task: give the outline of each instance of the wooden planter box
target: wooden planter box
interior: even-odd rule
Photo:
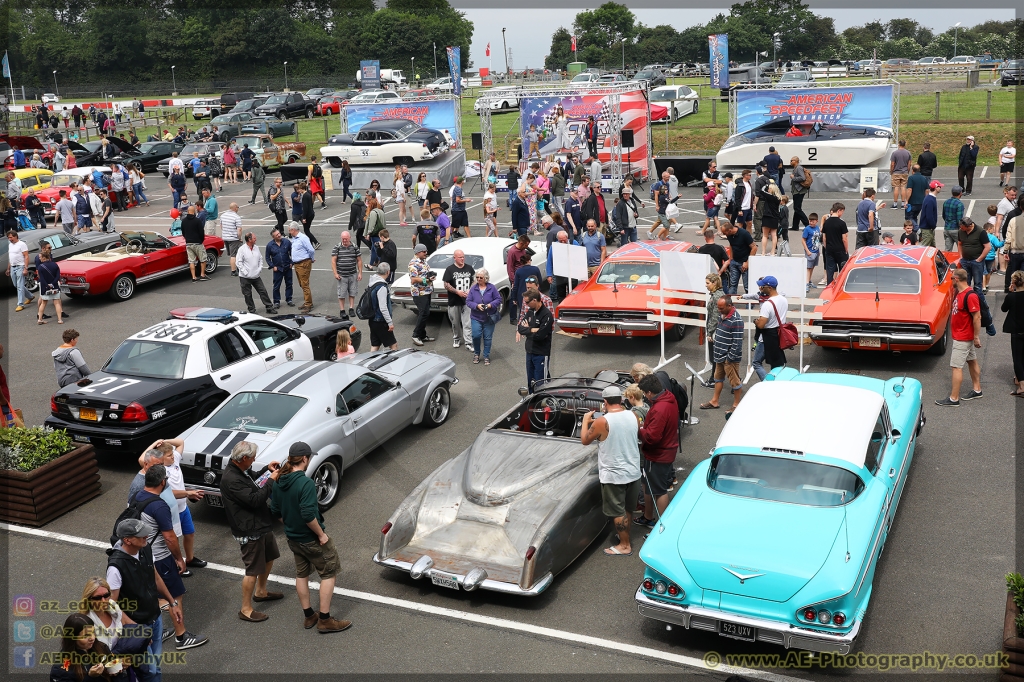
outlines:
[[[101,493],[100,476],[93,445],[83,445],[31,472],[0,470],[0,520],[24,525],[40,527]]]
[[[1019,637],[1014,622],[1019,610],[1014,602],[1012,593],[1008,591],[1004,618],[1003,641],[1002,649],[1008,657],[1009,664],[1000,677],[1000,682],[1024,682],[1024,638]]]

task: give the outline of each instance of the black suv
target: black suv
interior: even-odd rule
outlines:
[[[314,118],[314,103],[305,98],[302,93],[293,92],[271,95],[264,104],[256,108],[254,112],[255,116],[273,116],[282,120],[291,117],[299,117]]]
[[[221,105],[219,113],[226,113],[232,111],[233,107],[238,103],[245,100],[252,99],[256,93],[250,92],[239,92],[235,93],[226,93],[222,94],[220,99]]]
[[[1001,86],[1008,86],[1012,84],[1020,84],[1024,83],[1024,60],[1021,59],[1009,60],[1006,66],[1001,72],[1000,82]]]

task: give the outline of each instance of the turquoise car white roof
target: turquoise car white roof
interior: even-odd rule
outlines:
[[[727,422],[717,441],[716,451],[733,448],[752,448],[772,455],[772,449],[791,451],[839,460],[863,468],[869,441],[885,399],[880,394],[863,388],[803,381],[768,381],[757,384],[746,392],[731,419]]]

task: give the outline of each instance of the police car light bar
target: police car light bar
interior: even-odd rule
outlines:
[[[213,322],[227,322],[235,319],[233,311],[225,309],[204,307],[189,307],[185,308],[180,308],[170,311],[170,318],[174,319],[204,321]]]

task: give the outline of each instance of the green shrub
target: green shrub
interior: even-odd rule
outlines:
[[[0,429],[0,469],[28,472],[40,467],[72,450],[75,446],[66,431],[40,427],[30,428],[8,428]]]
[[[1024,610],[1024,576],[1016,572],[1014,573],[1008,573],[1005,578],[1008,591],[1011,593],[1014,602],[1018,609]],[[1016,617],[1015,622],[1017,629],[1018,635],[1024,635],[1024,612]]]

